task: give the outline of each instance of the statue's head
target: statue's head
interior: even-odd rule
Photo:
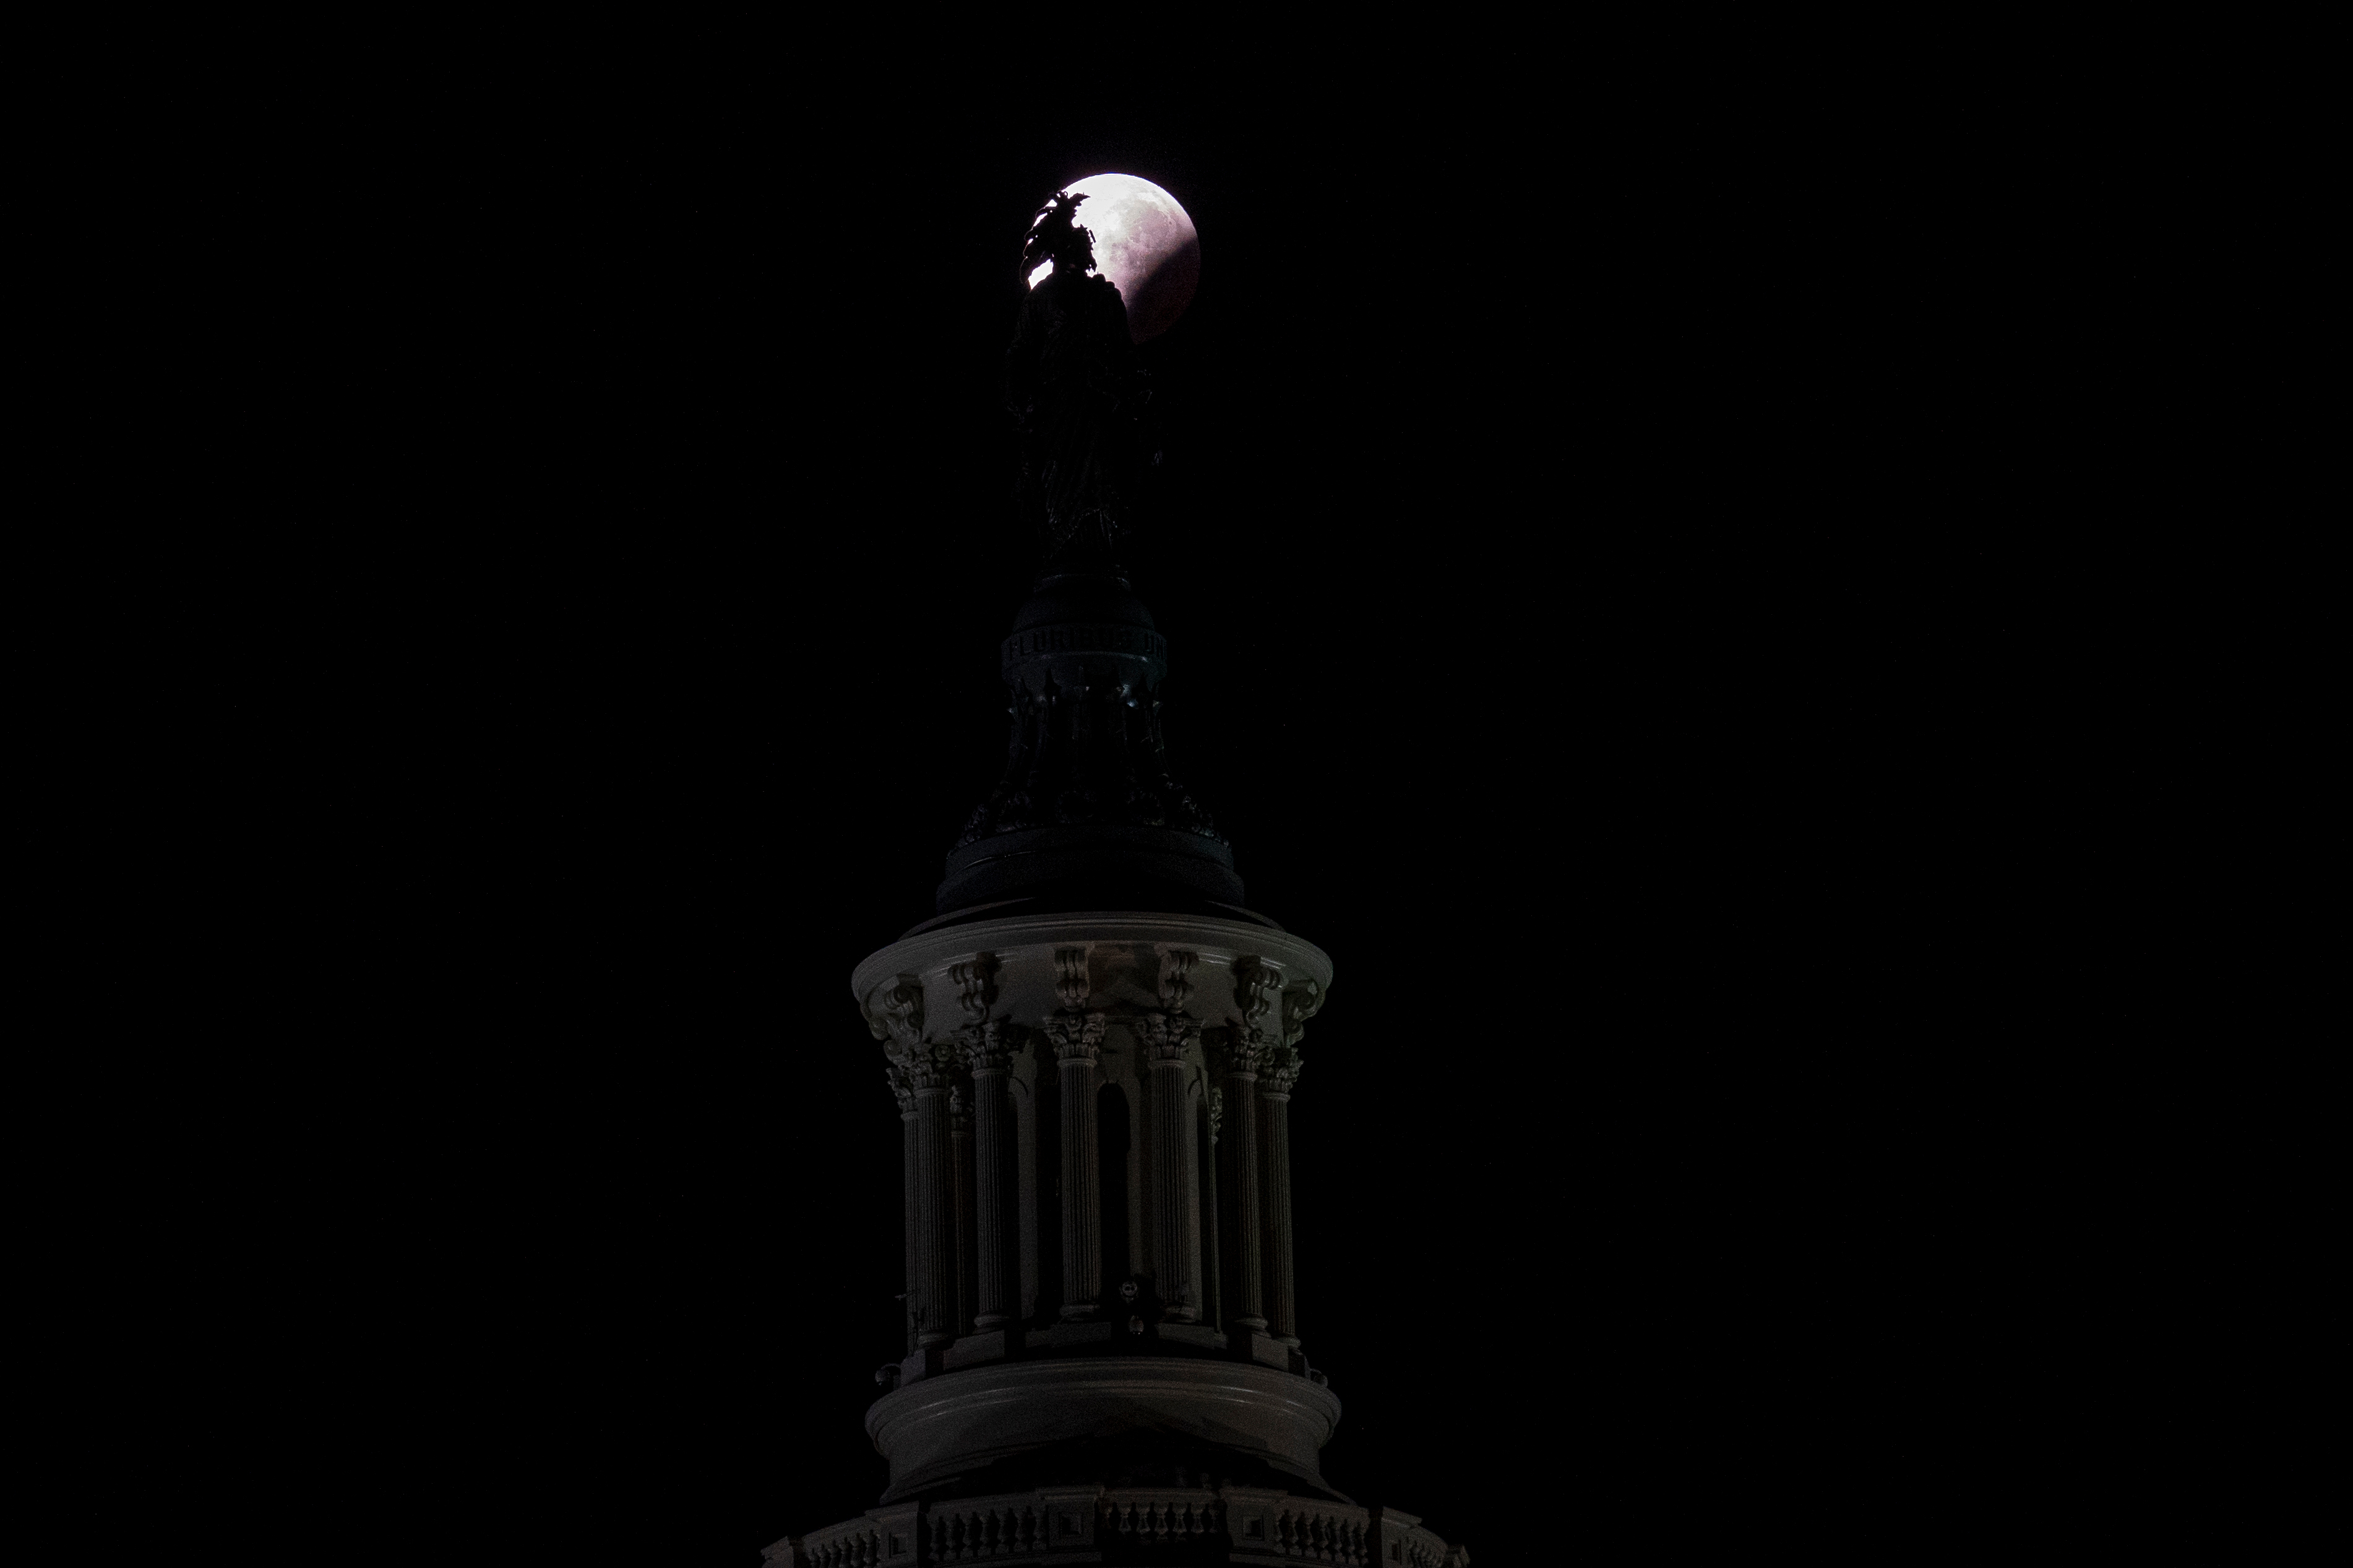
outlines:
[[[1035,215],[1025,244],[1021,265],[1025,279],[1045,261],[1052,261],[1056,272],[1083,275],[1094,267],[1092,233],[1074,221],[1078,205],[1089,198],[1084,195],[1058,191]]]

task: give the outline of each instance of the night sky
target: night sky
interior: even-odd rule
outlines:
[[[2035,1096],[2062,1023],[2036,1003],[2094,900],[2162,894],[2142,847],[2171,809],[2165,704],[2196,689],[2195,660],[2166,638],[2189,535],[2163,510],[2191,479],[2153,415],[2189,353],[2145,328],[2195,268],[2183,189],[2228,204],[2223,174],[2189,152],[2087,132],[2062,158],[1928,133],[1901,145],[1793,110],[1777,130],[1425,104],[1365,88],[1279,108],[1248,90],[1093,112],[802,110],[778,82],[657,115],[612,81],[549,110],[444,120],[432,103],[316,146],[259,121],[221,144],[206,221],[241,282],[194,331],[215,421],[188,469],[218,507],[176,547],[216,589],[204,660],[160,672],[203,780],[175,823],[189,917],[241,930],[194,998],[250,1025],[245,1089],[304,1105],[280,1153],[227,1152],[225,1256],[282,1285],[248,1348],[314,1343],[320,1382],[283,1395],[287,1421],[406,1433],[348,1465],[556,1557],[750,1565],[759,1546],[873,1507],[885,1478],[860,1427],[877,1365],[902,1353],[899,1123],[847,982],[853,963],[929,915],[944,850],[1002,764],[997,647],[1031,575],[997,392],[1029,214],[1061,183],[1119,170],[1175,193],[1202,235],[1200,293],[1145,358],[1168,428],[1167,491],[1132,574],[1168,640],[1171,763],[1233,842],[1250,904],[1329,952],[1337,972],[1292,1111],[1301,1335],[1345,1407],[1327,1479],[1482,1549],[1499,1493],[1558,1506],[1563,1542],[1862,1542],[2017,1476],[1963,1436],[2004,1399],[2023,1302],[1997,1204],[2045,1153]]]

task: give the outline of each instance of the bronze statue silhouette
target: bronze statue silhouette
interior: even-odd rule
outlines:
[[[1094,272],[1093,235],[1074,221],[1083,196],[1058,191],[1035,216],[1021,258],[1024,277],[1048,262],[1053,270],[1027,292],[1006,363],[1005,398],[1018,428],[1021,461],[1017,498],[1039,531],[1044,561],[1108,561],[1115,539],[1133,529],[1144,476],[1160,458],[1145,416],[1149,395],[1128,329],[1126,308],[1114,283]]]

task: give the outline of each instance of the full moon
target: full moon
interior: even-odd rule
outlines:
[[[1185,310],[1195,292],[1199,268],[1199,237],[1190,216],[1168,192],[1145,179],[1119,173],[1092,175],[1066,187],[1071,194],[1089,198],[1079,206],[1075,221],[1093,233],[1097,271],[1117,286],[1126,307],[1132,340],[1139,344],[1168,330]],[[1051,262],[1041,263],[1028,279],[1032,288],[1051,271]]]

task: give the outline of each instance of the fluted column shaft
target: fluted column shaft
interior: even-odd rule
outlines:
[[[1193,1026],[1180,1016],[1159,1015],[1146,1020],[1143,1031],[1149,1058],[1152,1130],[1149,1195],[1153,1214],[1152,1240],[1155,1287],[1166,1318],[1177,1322],[1196,1322],[1200,1316],[1198,1275],[1198,1208],[1193,1177],[1195,1130],[1187,1112],[1184,1051]]]
[[[1104,1022],[1101,1013],[1081,1016],[1057,1016],[1047,1027],[1057,1052],[1060,1106],[1061,1239],[1063,1300],[1060,1311],[1064,1320],[1088,1319],[1097,1311],[1102,1273],[1099,1152],[1095,1079]]]
[[[906,1352],[912,1354],[917,1348],[919,1289],[918,1233],[921,1223],[918,1118],[912,1091],[902,1095],[904,1275],[902,1303],[907,1331]]]
[[[1261,1080],[1258,1121],[1265,1219],[1262,1236],[1270,1335],[1294,1349],[1299,1343],[1295,1317],[1292,1206],[1287,1120],[1289,1078],[1276,1073]]]
[[[1219,1209],[1218,1180],[1218,1148],[1221,1117],[1222,1091],[1213,1084],[1207,1092],[1205,1146],[1197,1155],[1200,1162],[1199,1177],[1202,1188],[1198,1203],[1202,1236],[1199,1251],[1203,1270],[1203,1297],[1205,1311],[1214,1327],[1223,1328],[1223,1300],[1220,1292]]]
[[[955,1163],[948,1085],[944,1075],[934,1075],[915,1089],[917,1205],[918,1348],[947,1344],[955,1339],[957,1289]]]
[[[974,1163],[972,1108],[969,1080],[957,1083],[951,1091],[950,1104],[955,1179],[955,1194],[956,1310],[955,1332],[958,1338],[972,1331],[978,1286],[976,1217],[977,1198]]]
[[[1221,1229],[1225,1234],[1224,1321],[1229,1330],[1263,1330],[1266,1326],[1261,1281],[1263,1266],[1259,1163],[1261,1155],[1260,1141],[1246,1124],[1220,1141],[1223,1167],[1220,1173]],[[1238,1050],[1228,1060],[1223,1084],[1226,1103],[1238,1110],[1256,1107],[1257,1073],[1240,1067],[1255,1058]]]
[[[987,1024],[974,1031],[967,1047],[974,1102],[974,1149],[977,1248],[976,1330],[985,1331],[1007,1326],[1018,1315],[1020,1281],[1017,1145],[1008,1084],[1011,1062],[997,1025]]]

